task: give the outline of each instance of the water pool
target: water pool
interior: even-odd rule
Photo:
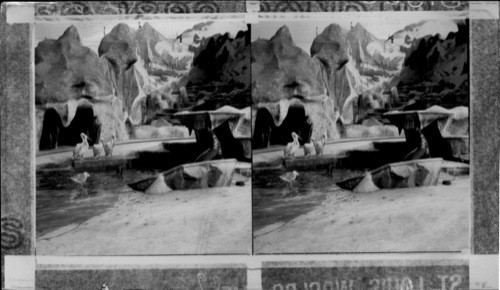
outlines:
[[[281,222],[286,222],[298,216],[306,213],[318,206],[330,195],[351,193],[341,189],[334,183],[364,172],[344,169],[335,169],[331,172],[323,171],[307,171],[299,172],[299,175],[293,184],[292,190],[289,189],[287,183],[278,177],[285,172],[277,171],[272,173],[266,172],[254,172],[253,177],[252,204],[253,202],[253,232],[257,231],[269,225]]]
[[[36,231],[38,237],[64,226],[71,224],[79,224],[93,217],[102,213],[112,206],[118,200],[120,195],[133,193],[134,191],[126,185],[149,177],[156,176],[157,171],[123,170],[122,175],[115,171],[101,172],[90,172],[90,176],[87,180],[85,185],[81,186],[72,181],[71,177],[78,173],[74,171],[47,171],[37,172],[36,179]]]

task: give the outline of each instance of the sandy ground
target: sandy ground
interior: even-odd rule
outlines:
[[[147,195],[136,192],[122,195],[113,208],[78,225],[74,224],[64,227],[38,238],[36,242],[36,253],[43,255],[138,255],[161,254],[249,254],[251,250],[251,180],[247,180],[244,187],[229,187],[198,190],[174,191],[164,195]]]
[[[267,226],[254,232],[254,253],[303,253],[326,252],[435,251],[465,251],[469,246],[470,181],[468,176],[459,176],[450,186],[440,185],[431,187],[385,190],[362,194],[355,194],[348,191],[332,194],[319,206],[307,213],[285,223],[281,222]]]

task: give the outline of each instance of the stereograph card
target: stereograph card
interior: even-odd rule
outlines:
[[[1,13],[1,85],[0,126],[2,221],[2,289],[310,289],[498,289],[499,95],[498,38],[499,10],[497,2],[471,1],[234,1],[159,1],[3,3]]]

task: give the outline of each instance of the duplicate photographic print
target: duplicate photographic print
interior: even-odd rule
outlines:
[[[250,31],[248,25],[239,20],[203,21],[188,18],[177,20],[145,20],[39,23],[35,25],[36,183],[36,251],[42,255],[246,254],[251,252],[251,150]]]
[[[391,14],[378,18],[367,13],[365,17],[331,16],[320,19],[265,19],[252,26],[252,65],[253,227],[254,250],[256,254],[275,253],[399,252],[406,251],[461,251],[469,248],[470,187],[469,170],[469,26],[468,19],[424,18],[422,13],[401,15]]]

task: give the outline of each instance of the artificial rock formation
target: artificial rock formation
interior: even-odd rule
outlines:
[[[58,40],[48,39],[41,41],[35,50],[35,75],[36,91],[35,100],[37,104],[43,104],[53,102],[62,102],[73,99],[77,99],[83,96],[90,98],[99,98],[113,95],[113,88],[110,83],[110,77],[107,73],[107,63],[89,48],[82,45],[78,32],[74,26],[70,26]]]
[[[201,85],[212,82],[232,82],[245,88],[250,86],[250,54],[249,31],[241,31],[233,38],[227,33],[223,35],[218,34],[208,38],[203,39],[199,47],[194,49],[193,65],[188,78],[188,85]]]
[[[35,95],[37,128],[41,128],[37,133],[40,149],[49,149],[61,145],[72,145],[79,141],[79,136],[82,131],[95,139],[102,138],[110,138],[113,133],[123,139],[127,137],[123,123],[123,115],[121,111],[122,101],[116,98],[116,88],[113,84],[117,73],[110,71],[110,62],[105,58],[101,58],[89,48],[82,45],[78,32],[74,26],[70,26],[58,40],[49,39],[42,41],[35,49],[35,82],[36,86]]]
[[[116,26],[102,39],[98,50],[100,56],[108,61],[110,74],[112,75],[111,80],[116,92],[116,96],[124,103],[122,108],[125,118],[129,120],[131,124],[136,125],[143,123],[148,113],[153,108],[146,108],[147,97],[153,95],[154,98],[158,98],[158,94],[164,95],[166,98],[170,97],[169,93],[170,91],[164,82],[156,80],[154,77],[150,76],[152,64],[159,63],[159,55],[151,50],[151,46],[154,41],[160,41],[165,39],[147,23],[137,31],[135,31],[125,24],[121,23]]]
[[[281,27],[271,39],[258,39],[252,43],[252,95],[254,104],[253,133],[254,148],[265,147],[271,144],[285,144],[291,141],[290,132],[297,132],[306,143],[312,137],[320,137],[325,131],[331,140],[346,132],[342,125],[355,123],[362,124],[363,120],[375,116],[382,122],[382,111],[403,105],[406,109],[423,110],[435,104],[449,108],[468,105],[467,23],[442,20],[419,22],[396,32],[386,40],[378,39],[359,24],[346,31],[336,24],[328,25],[313,41],[309,55],[294,44],[291,34],[286,26]],[[453,31],[444,37],[434,33]]]
[[[306,143],[311,137],[319,138],[325,131],[329,139],[335,139],[339,137],[339,123],[353,121],[353,102],[361,91],[363,86],[362,81],[353,65],[349,65],[350,59],[347,38],[339,25],[332,24],[316,37],[311,47],[311,56],[294,44],[288,28],[283,25],[270,40],[260,39],[252,42],[252,94],[254,105],[253,117],[254,127],[254,147],[264,147],[274,143],[284,144],[290,141],[290,132],[296,132]]]
[[[457,24],[458,28],[458,32],[450,32],[445,38],[439,34],[429,35],[420,39],[414,40],[409,48],[403,50],[406,54],[402,71],[399,80],[398,87],[407,86],[413,86],[428,82],[440,85],[442,88],[459,89],[468,90],[468,60],[467,56],[468,44],[468,25],[464,21]]]
[[[115,90],[116,96],[124,102],[123,110],[126,115],[131,115],[130,110],[136,97],[141,95],[145,95],[138,80],[137,71],[134,66],[138,60],[136,53],[135,34],[127,24],[118,24],[102,39],[98,49],[99,54],[103,59],[107,60],[108,68],[111,78],[111,82]]]
[[[78,32],[74,26],[69,27],[58,40],[44,40],[35,48],[36,93],[37,115],[37,134],[41,149],[55,148],[59,145],[73,145],[79,141],[79,134],[83,132],[96,138],[109,139],[114,134],[118,140],[128,139],[129,135],[125,127],[126,123],[140,125],[151,108],[144,108],[147,101],[147,91],[158,91],[159,84],[148,75],[137,46],[136,32],[127,25],[122,23],[116,26],[104,36],[98,48],[99,55],[81,43]],[[77,114],[81,108],[85,113]],[[44,114],[48,109],[49,115]],[[93,112],[93,117],[88,115]]]
[[[202,100],[206,103],[199,108],[194,109],[214,110],[226,105],[230,105],[242,109],[251,105],[250,78],[250,30],[245,31],[239,31],[234,37],[228,33],[222,34],[217,34],[200,40],[197,47],[191,46],[194,53],[191,70],[186,80],[186,89],[189,94],[194,95],[194,99],[198,100]]]
[[[328,97],[332,99],[334,106],[334,110],[341,116],[344,123],[352,123],[353,117],[352,106],[352,102],[361,92],[361,79],[357,71],[354,66],[352,55],[347,54],[350,47],[347,36],[337,24],[329,24],[324,31],[315,38],[311,47],[311,55],[314,59],[318,59],[321,65],[324,82],[327,88]]]
[[[108,139],[114,134],[120,140],[147,135],[135,131],[139,125],[150,124],[166,109],[179,108],[179,98],[172,94],[189,83],[195,92],[199,91],[198,86],[210,86],[216,88],[209,93],[217,107],[230,104],[235,100],[247,106],[251,103],[250,90],[250,62],[249,31],[237,33],[234,39],[227,34],[223,35],[213,32],[226,29],[208,22],[195,26],[177,39],[167,39],[147,23],[136,30],[123,23],[116,25],[101,41],[97,54],[82,44],[77,29],[73,26],[69,27],[58,40],[47,39],[39,43],[35,50],[37,135],[41,149],[50,149],[62,145],[73,145],[78,142],[81,131],[94,137]],[[186,103],[191,95],[184,88],[182,102]],[[225,84],[223,91],[220,84]],[[197,62],[191,67],[193,61]]]

